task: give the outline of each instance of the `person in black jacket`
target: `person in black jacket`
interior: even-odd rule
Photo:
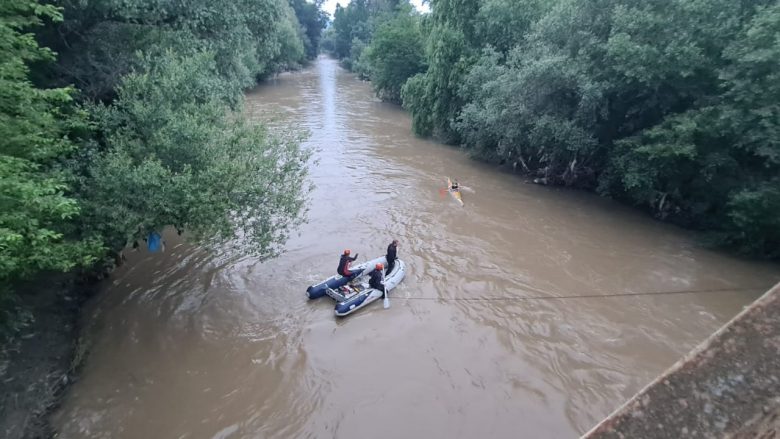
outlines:
[[[339,275],[353,279],[359,275],[363,270],[358,270],[354,271],[350,270],[350,264],[356,260],[358,256],[358,254],[355,255],[355,257],[350,257],[350,250],[347,248],[341,256],[337,271]]]
[[[387,249],[386,259],[388,264],[386,273],[390,273],[393,269],[397,258],[397,252],[398,240],[393,240]]]
[[[383,268],[384,270],[383,264],[379,263],[375,265],[375,270],[370,273],[369,285],[371,288],[379,290],[383,293],[385,292],[385,288],[383,280]]]

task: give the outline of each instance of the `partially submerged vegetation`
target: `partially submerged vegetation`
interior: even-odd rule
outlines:
[[[271,133],[262,127],[245,123],[239,113],[244,90],[268,74],[297,67],[316,55],[317,40],[327,20],[317,4],[302,1],[245,0],[218,5],[208,1],[177,2],[149,1],[62,2],[60,8],[30,0],[1,0],[0,5],[0,136],[0,300],[0,323],[13,320],[12,286],[41,272],[92,268],[109,254],[172,225],[205,245],[233,240],[241,250],[267,258],[277,253],[292,227],[302,221],[307,152],[300,148],[300,134]]]
[[[400,101],[412,115],[416,133],[459,145],[478,158],[511,166],[541,182],[589,189],[648,210],[656,217],[706,232],[711,241],[743,253],[780,259],[780,39],[780,4],[773,0],[708,1],[568,0],[431,0],[431,14],[419,15],[405,1],[361,0],[339,9],[323,43],[351,69],[372,80],[379,98]]]
[[[52,434],[45,419],[84,353],[77,345],[77,318],[82,301],[89,295],[87,286],[73,287],[75,271],[101,273],[125,247],[172,226],[204,246],[230,241],[232,249],[266,258],[276,255],[292,229],[303,220],[308,152],[300,147],[301,133],[271,131],[242,119],[243,91],[265,76],[300,67],[316,55],[319,36],[327,21],[318,4],[300,0],[243,0],[234,2],[141,0],[88,2],[62,0],[56,7],[33,0],[0,0],[0,322],[1,430],[10,437],[40,437]]]

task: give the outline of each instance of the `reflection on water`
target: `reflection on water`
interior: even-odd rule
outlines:
[[[508,437],[576,437],[606,415],[776,281],[779,267],[746,262],[697,247],[685,232],[588,194],[522,184],[519,179],[465,158],[460,151],[413,137],[408,116],[398,108],[374,100],[369,87],[324,58],[305,71],[283,75],[248,94],[248,116],[277,126],[291,123],[310,132],[309,144],[318,159],[309,176],[316,187],[311,196],[310,222],[288,243],[285,255],[262,265],[250,258],[223,259],[167,236],[171,250],[162,255],[135,254],[91,308],[86,330],[93,349],[80,379],[70,390],[54,420],[63,437],[287,438]],[[344,247],[360,253],[361,259],[379,256],[392,238],[400,239],[399,255],[408,263],[408,276],[393,295],[389,311],[377,303],[344,320],[335,320],[330,299],[306,302],[305,287],[331,274]],[[720,290],[726,288],[742,289],[695,294],[553,300],[511,300],[515,298],[649,291]],[[449,174],[471,189],[463,193],[465,208],[439,193]],[[487,297],[501,300],[460,300]]]

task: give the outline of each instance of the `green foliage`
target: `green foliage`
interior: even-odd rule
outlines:
[[[338,3],[334,13],[334,18],[332,26],[334,34],[334,55],[340,59],[350,57],[352,50],[352,46],[354,39],[363,42],[368,41],[370,36],[369,27],[369,10],[367,0],[357,0],[349,3],[347,7],[343,7]]]
[[[780,203],[780,84],[778,69],[780,56],[780,5],[765,8],[761,8],[735,39],[723,51],[724,63],[719,72],[719,93],[704,105],[669,117],[657,126],[619,142],[602,182],[602,190],[651,209],[658,216],[710,231],[718,241],[744,252],[780,257]]]
[[[391,20],[397,13],[408,13],[411,7],[407,0],[356,0],[350,2],[345,8],[337,4],[332,25],[326,32],[327,36],[322,47],[341,60],[344,67],[367,77],[370,69],[367,59],[360,59],[364,49],[369,45],[374,34],[379,26],[386,21]]]
[[[369,53],[367,50],[367,44],[357,38],[351,43],[350,56],[342,60],[342,66],[357,74],[362,79],[369,79],[371,74],[371,66],[368,57]]]
[[[72,83],[90,98],[109,100],[114,97],[114,91],[125,75],[143,66],[137,55],[139,52],[159,55],[169,50],[191,54],[204,51],[213,52],[220,74],[233,89],[232,101],[235,105],[240,101],[242,90],[255,84],[257,78],[301,63],[305,58],[300,54],[305,47],[312,51],[311,35],[316,36],[323,23],[311,24],[311,20],[323,20],[322,15],[307,18],[307,24],[314,28],[302,27],[291,5],[281,0],[236,0],[217,3],[207,0],[196,0],[172,3],[166,0],[106,0],[97,2],[67,1],[65,21],[57,27],[49,27],[45,33],[45,41],[62,55],[53,75],[61,83]],[[299,5],[302,13],[311,14],[311,6]]]
[[[780,112],[778,108],[780,76],[778,2],[770,0],[696,0],[690,1],[584,0],[433,0],[431,13],[420,28],[426,42],[425,71],[410,77],[401,88],[402,104],[411,112],[414,132],[458,144],[477,157],[510,165],[544,183],[589,188],[650,210],[655,216],[709,232],[719,242],[748,253],[779,257],[778,219]],[[372,77],[381,71],[371,62]]]
[[[540,0],[535,1],[525,0],[487,0],[480,6],[475,25],[476,38],[481,45],[488,46],[502,53],[506,53],[522,41],[529,31],[530,27],[537,21],[543,9],[544,2]]]
[[[728,212],[728,220],[719,237],[722,243],[731,246],[744,253],[763,255],[773,258],[780,258],[780,231],[780,221],[777,214],[780,209],[780,179],[776,178],[762,185],[732,193],[727,204]]]
[[[512,51],[506,64],[501,64],[501,55],[488,50],[467,76],[461,95],[468,97],[471,102],[465,106],[456,125],[467,145],[473,146],[473,151],[481,157],[523,168],[550,183],[573,184],[594,178],[594,163],[599,153],[593,131],[603,93],[603,85],[592,81],[579,65],[571,62],[561,51],[542,45],[532,45],[524,51],[517,49]]]
[[[0,289],[45,271],[92,267],[110,251],[120,251],[126,244],[169,226],[187,230],[189,238],[206,245],[230,243],[230,249],[267,258],[278,254],[290,231],[303,220],[307,152],[300,148],[301,136],[295,132],[271,134],[264,127],[246,123],[240,113],[243,89],[255,85],[257,77],[300,66],[314,50],[325,19],[318,3],[289,3],[278,0],[237,0],[228,2],[147,0],[62,1],[63,9],[38,4],[35,0],[0,0],[0,155]],[[39,47],[40,42],[59,51],[58,61],[51,49]],[[0,309],[0,320],[10,313]],[[2,296],[0,307],[8,307]]]
[[[459,142],[459,134],[454,129],[453,124],[464,103],[458,93],[461,85],[474,60],[470,50],[467,45],[464,34],[460,31],[447,25],[434,27],[427,50],[428,56],[428,69],[420,79],[420,94],[403,91],[403,105],[412,112],[414,119],[419,118],[414,109],[419,107],[418,111],[428,113],[425,117],[430,120],[426,131],[416,131],[422,135],[434,135],[447,142],[454,143]]]
[[[183,58],[167,54],[151,63],[150,70],[126,77],[118,90],[118,97],[112,105],[95,107],[96,124],[105,135],[106,152],[98,155],[89,165],[79,193],[84,202],[84,216],[87,228],[99,231],[104,240],[117,248],[143,237],[149,232],[170,225],[187,230],[197,241],[214,244],[242,238],[234,244],[244,251],[264,257],[275,255],[292,227],[300,223],[303,205],[303,185],[307,155],[299,147],[299,139],[294,135],[273,136],[261,127],[247,125],[240,117],[230,116],[213,81],[217,68],[212,57],[204,54]]]
[[[280,49],[278,54],[270,64],[267,72],[278,72],[297,69],[305,62],[311,50],[311,45],[309,37],[304,33],[306,29],[301,26],[298,21],[293,10],[288,8],[286,9],[283,21],[279,24],[275,35],[275,39]]]
[[[75,146],[68,136],[85,125],[83,115],[72,110],[70,89],[37,89],[29,80],[29,65],[35,62],[50,61],[53,57],[52,51],[39,47],[32,34],[23,32],[32,27],[41,25],[43,19],[59,20],[61,16],[58,10],[50,6],[42,6],[33,1],[1,1],[0,6],[0,137],[0,252],[0,293],[13,282],[44,270],[66,270],[91,263],[99,249],[97,241],[72,239],[68,222],[79,214],[78,201],[67,195],[66,175],[57,167],[57,159],[73,152]]]
[[[304,33],[302,40],[305,47],[305,54],[308,59],[313,59],[316,57],[322,36],[322,30],[327,26],[328,18],[327,13],[321,9],[324,0],[318,0],[311,2],[304,0],[290,0],[290,3],[299,21]]]
[[[431,115],[427,110],[432,107],[434,98],[426,94],[428,79],[426,75],[421,72],[416,75],[410,77],[402,87],[401,93],[401,97],[404,108],[410,112],[412,116],[412,130],[416,133],[422,135],[430,135],[433,130],[433,123]]]
[[[447,142],[458,143],[461,135],[454,129],[454,123],[464,103],[458,93],[459,89],[475,59],[475,51],[473,46],[475,31],[475,21],[479,7],[476,0],[439,0],[432,3],[431,29],[428,34],[426,51],[428,68],[426,72],[416,79],[414,85],[402,90],[403,106],[412,113],[415,131],[421,135],[434,135]],[[414,94],[411,89],[416,89]]]
[[[419,18],[409,9],[408,12],[402,13],[379,26],[370,45],[364,53],[365,58],[369,66],[369,76],[377,96],[384,100],[401,103],[401,89],[408,78],[425,70],[425,62]]]
[[[324,52],[331,53],[335,53],[336,36],[335,29],[331,26],[323,31],[321,40],[318,48]]]

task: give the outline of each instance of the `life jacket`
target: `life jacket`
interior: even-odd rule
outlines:
[[[382,274],[380,270],[374,270],[370,275],[369,285],[371,288],[380,289],[382,288]]]
[[[343,271],[344,267],[346,262],[345,255],[343,255],[340,257],[340,261],[337,268],[337,273],[340,275],[344,276]]]
[[[337,269],[337,274],[344,276],[349,276],[352,274],[350,271],[351,258],[346,255],[342,255]]]
[[[387,249],[387,251],[386,258],[389,264],[391,260],[394,261],[397,257],[397,248],[394,244],[390,244]]]

